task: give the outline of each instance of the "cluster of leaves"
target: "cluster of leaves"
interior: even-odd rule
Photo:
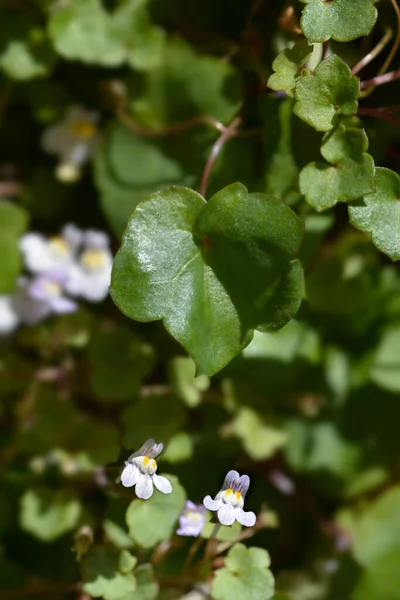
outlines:
[[[397,81],[373,91],[379,58],[369,64],[365,57],[393,23],[395,0],[377,4],[372,0],[303,0],[290,3],[204,1],[112,0],[17,0],[0,6],[0,298],[12,293],[21,274],[20,236],[31,228],[53,236],[66,221],[111,232],[116,253],[109,298],[97,307],[82,305],[76,313],[53,318],[0,338],[0,509],[0,597],[101,598],[108,600],[244,599],[305,600],[397,600],[400,583],[398,436],[400,380],[400,237],[399,119],[395,118]],[[259,515],[255,527],[245,531],[237,524],[217,533],[209,522],[195,541],[174,534],[186,499],[200,503],[206,494],[215,495],[228,469],[249,473],[252,483],[245,503]],[[55,176],[55,160],[39,145],[42,134],[76,104],[96,112],[99,143],[79,182],[69,185]],[[162,459],[174,492],[142,500],[115,482],[127,456],[149,437],[166,444]],[[395,48],[400,34],[392,31]]]

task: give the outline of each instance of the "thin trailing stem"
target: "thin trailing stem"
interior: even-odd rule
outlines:
[[[218,138],[214,144],[212,148],[205,167],[202,176],[199,188],[199,193],[203,196],[205,196],[207,188],[208,181],[213,167],[223,147],[228,140],[228,139],[237,135],[237,129],[241,122],[241,117],[236,117],[225,129]]]
[[[396,15],[397,25],[397,31],[395,40],[392,48],[387,58],[379,71],[377,75],[374,79],[379,81],[380,77],[384,77],[384,75],[390,75],[386,72],[390,65],[393,59],[396,54],[400,44],[400,10],[397,4],[397,0],[390,0]],[[381,85],[378,83],[362,87],[360,88],[366,90],[359,96],[363,98],[371,94],[377,85]],[[391,72],[395,73],[396,71]]]
[[[392,48],[386,60],[379,71],[378,75],[385,73],[389,67],[392,61],[396,54],[400,44],[400,10],[397,4],[397,0],[390,0],[396,15],[397,25],[397,32],[395,40]]]
[[[137,133],[146,137],[162,137],[168,135],[181,133],[182,131],[189,130],[200,125],[208,125],[220,132],[224,132],[226,128],[222,123],[206,115],[193,118],[186,121],[173,124],[160,128],[155,129],[144,126],[138,123],[134,120],[121,108],[116,108],[115,113],[122,123],[124,123],[128,128]]]
[[[355,75],[372,61],[383,49],[391,39],[393,36],[393,32],[391,28],[387,28],[385,34],[377,45],[357,63],[353,67],[351,71],[353,75]]]
[[[369,88],[374,88],[378,86],[383,85],[390,82],[400,78],[400,69],[396,69],[396,70],[386,73],[382,75],[378,75],[368,80],[360,81],[360,88],[361,90]],[[365,93],[364,95],[361,97],[365,97]]]
[[[379,118],[387,121],[397,126],[400,126],[400,118],[397,118],[391,115],[390,112],[385,112],[384,110],[377,108],[366,108],[360,107],[357,112],[357,114],[372,117]]]

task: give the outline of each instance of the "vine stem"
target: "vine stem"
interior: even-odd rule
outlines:
[[[378,44],[355,65],[353,67],[351,71],[353,76],[355,75],[373,60],[383,49],[391,39],[393,35],[393,32],[391,28],[387,28],[386,32]]]
[[[368,80],[360,81],[360,89],[362,90],[368,88],[374,88],[380,85],[383,85],[390,82],[400,78],[400,69],[396,69],[396,70],[386,73],[382,75],[378,75]]]
[[[395,40],[391,50],[387,58],[381,68],[378,72],[377,76],[368,82],[373,82],[375,79],[375,82],[367,86],[360,87],[360,89],[366,89],[366,91],[361,94],[360,97],[364,98],[371,94],[377,85],[388,82],[384,80],[380,83],[376,83],[376,81],[380,81],[380,77],[385,77],[385,75],[389,75],[389,73],[385,73],[390,65],[393,59],[396,54],[400,44],[400,10],[397,4],[397,0],[390,0],[396,15],[397,25],[397,31]],[[392,73],[396,73],[396,71],[392,71]]]
[[[395,125],[400,126],[400,119],[392,116],[389,111],[386,113],[384,109],[374,108],[364,108],[360,107],[357,112],[357,114],[366,116],[379,118],[387,121]]]
[[[214,144],[209,155],[206,165],[204,169],[199,187],[199,193],[204,197],[206,193],[209,178],[213,167],[223,147],[228,140],[228,139],[237,135],[237,129],[241,122],[241,117],[237,116],[225,129],[218,138]]]
[[[219,132],[223,132],[227,129],[222,123],[207,115],[203,115],[186,121],[173,124],[157,129],[150,128],[142,125],[133,120],[122,108],[117,108],[115,111],[116,116],[130,129],[136,133],[148,137],[161,137],[167,135],[175,134],[195,127],[202,124],[210,125]]]

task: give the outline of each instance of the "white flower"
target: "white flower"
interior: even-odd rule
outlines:
[[[33,273],[41,273],[50,271],[61,268],[66,268],[74,262],[77,249],[81,245],[83,237],[83,233],[76,227],[72,224],[68,224],[63,228],[60,236],[47,238],[40,234],[33,232],[23,235],[20,240],[20,248],[25,260],[26,267]]]
[[[172,487],[167,478],[156,474],[157,468],[157,463],[155,459],[163,450],[163,444],[156,444],[153,439],[148,439],[139,450],[131,455],[125,463],[125,467],[121,474],[120,478],[123,486],[128,487],[136,486],[135,492],[138,497],[143,499],[147,499],[151,497],[153,493],[153,485],[164,494],[168,494],[172,492]]]
[[[12,296],[8,295],[0,295],[0,335],[8,334],[15,330],[18,325],[20,320],[13,304]]]
[[[72,296],[80,296],[92,302],[100,301],[107,297],[110,283],[113,256],[109,247],[109,239],[107,235],[101,232],[91,230],[85,231],[83,242],[84,248],[80,256],[79,262],[72,265],[69,271],[69,275],[66,285],[66,289]]]
[[[231,526],[236,519],[242,525],[252,527],[256,521],[256,516],[254,512],[245,512],[243,509],[245,496],[248,490],[251,481],[247,475],[240,476],[237,471],[231,469],[226,476],[222,488],[213,501],[209,495],[204,498],[203,503],[207,509],[217,513],[218,520],[222,525]]]
[[[89,111],[79,106],[74,106],[69,108],[63,120],[44,131],[41,141],[42,147],[46,152],[59,155],[60,163],[56,170],[56,174],[60,180],[67,183],[76,181],[80,176],[82,165],[90,159],[94,152],[98,144],[99,138],[96,125],[98,118],[98,113],[93,111]]]
[[[30,280],[26,278],[20,278],[18,282],[19,291],[13,296],[13,306],[21,322],[29,324],[36,324],[51,314],[61,314],[74,312],[78,308],[76,302],[63,295],[63,286],[65,282],[66,275],[61,271],[44,274],[43,273]]]

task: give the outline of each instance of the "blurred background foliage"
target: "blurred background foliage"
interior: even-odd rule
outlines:
[[[196,584],[180,577],[192,540],[173,535],[186,497],[200,504],[204,495],[216,493],[227,470],[234,468],[252,477],[246,504],[262,517],[251,544],[268,550],[276,583],[276,600],[398,600],[400,596],[400,269],[373,246],[369,237],[351,227],[342,204],[320,215],[305,203],[298,184],[299,172],[310,160],[319,160],[320,135],[292,114],[293,100],[266,87],[276,54],[296,40],[303,4],[241,0],[2,0],[0,10],[0,294],[11,294],[25,268],[18,245],[22,232],[35,231],[54,237],[66,223],[109,233],[114,253],[132,210],[145,195],[177,183],[197,189],[220,123],[227,126],[239,111],[248,134],[231,139],[220,152],[208,181],[207,196],[237,180],[253,192],[267,192],[287,202],[304,220],[304,239],[300,255],[306,275],[306,296],[296,318],[277,333],[257,333],[249,346],[217,375],[195,377],[194,363],[158,322],[144,324],[128,321],[108,298],[95,304],[81,300],[77,311],[19,327],[0,338],[0,598],[144,600],[180,598]],[[149,503],[150,516],[142,517],[143,505],[115,481],[128,455],[150,437],[166,444],[161,466],[177,482],[171,497],[154,496]],[[87,155],[87,164],[76,163],[72,180],[57,168],[66,161],[46,153],[43,132],[61,121],[72,105],[95,112],[96,143]],[[378,21],[371,35],[346,43],[315,44],[314,53],[334,52],[352,66],[394,25],[392,2],[380,0]],[[374,161],[396,171],[400,164],[399,127],[384,120],[364,118]],[[238,544],[221,574],[213,598],[227,598],[232,591],[229,570],[247,559],[265,587],[264,555],[250,558]],[[399,82],[379,88],[363,103],[369,108],[397,104]],[[364,80],[377,74],[374,63],[363,70]],[[199,588],[190,599],[207,597],[208,589]],[[98,578],[102,564],[108,577]],[[391,67],[400,68],[398,55]]]

